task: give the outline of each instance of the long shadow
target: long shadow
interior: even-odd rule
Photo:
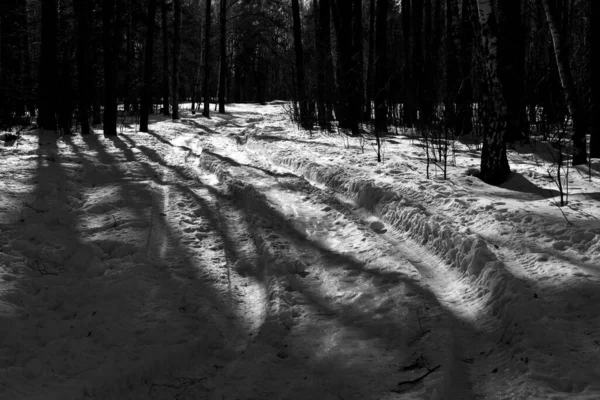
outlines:
[[[526,177],[520,173],[516,172],[512,172],[509,177],[507,181],[499,186],[499,187],[516,192],[523,193],[533,194],[540,197],[545,198],[559,196],[560,194],[558,190],[539,187],[539,186],[532,182]],[[519,197],[519,199],[524,199],[526,198]]]
[[[260,204],[263,214],[267,208],[269,217],[274,219],[273,226],[280,227],[279,232],[284,232],[289,236],[292,241],[303,243],[308,242],[325,257],[332,257],[332,259],[347,263],[352,266],[352,269],[357,269],[367,275],[377,276],[379,274],[369,269],[365,269],[363,264],[344,255],[335,253],[323,247],[320,243],[308,240],[303,234],[295,228],[293,222],[287,218],[277,210],[266,204]],[[553,289],[554,293],[553,298],[554,302],[561,303],[560,299],[573,301],[577,302],[582,301],[589,306],[585,309],[589,312],[600,296],[599,285],[594,283],[582,283],[568,289],[564,289],[557,287]],[[543,332],[546,321],[540,320],[534,322],[534,326],[536,326]],[[561,351],[566,354],[570,351],[569,346],[559,344],[556,350]],[[561,319],[561,313],[555,314],[551,313],[546,313],[546,317]],[[578,333],[580,341],[585,341],[590,339],[585,337],[585,333]],[[409,285],[411,284],[410,279],[396,276],[396,277]],[[521,279],[510,274],[509,280],[519,281]],[[316,299],[319,301],[314,301],[315,306],[320,306],[324,299]],[[600,318],[593,312],[591,316],[597,320]],[[481,335],[481,333],[473,331],[471,333]],[[316,296],[313,291],[309,296]],[[350,314],[354,312],[350,307],[349,310]]]
[[[600,321],[600,317],[595,311],[595,306],[600,300],[600,285],[596,283],[580,283],[571,288],[565,289],[558,287],[553,288],[552,298],[553,304],[587,304],[576,318],[589,318],[596,321],[596,327]],[[366,269],[364,264],[344,255],[333,253],[314,241],[307,240],[302,233],[297,230],[291,222],[275,209],[269,207],[269,218],[275,218],[274,226],[284,227],[279,232],[287,232],[292,241],[308,242],[322,255],[342,263],[350,265],[352,269],[357,270],[362,274],[374,277],[382,275],[378,272],[371,269]],[[572,350],[567,344],[574,343],[585,343],[590,341],[589,332],[577,332],[575,337],[568,341],[563,341],[559,343],[549,342],[557,346],[553,350],[567,355]],[[564,308],[558,306],[556,314],[549,310],[545,310],[544,317],[550,319],[570,319],[570,313],[559,312]],[[416,291],[425,291],[410,278],[404,277],[397,273],[394,277]],[[313,299],[313,304],[319,308],[327,300],[312,291],[305,296]],[[532,324],[543,332],[548,321],[541,318]],[[344,307],[342,312],[351,315],[357,311],[351,307]],[[505,346],[499,343],[499,347],[510,350],[510,340]],[[469,327],[473,335],[485,335]],[[509,280],[519,281],[521,279],[510,274]],[[491,340],[495,341],[496,335],[489,333]],[[352,321],[347,321],[342,317],[342,321],[352,324]],[[437,306],[444,308],[438,301]],[[596,342],[598,346],[600,349],[600,342]],[[592,377],[590,383],[595,382]],[[590,370],[593,365],[588,365]]]
[[[336,145],[331,143],[314,140],[315,141],[304,140],[279,136],[267,135],[260,135],[256,136],[253,136],[253,139],[258,141],[258,140],[262,141],[271,142],[292,142],[297,143],[308,144],[313,146],[315,145],[319,145],[331,147],[337,147]]]
[[[164,223],[162,227],[169,249],[165,257],[164,263],[168,265],[170,260],[181,260],[177,271],[161,266],[147,266],[152,269],[157,269],[168,275],[166,280],[160,282],[160,288],[168,296],[160,300],[172,303],[166,309],[161,312],[171,316],[172,321],[180,321],[173,317],[182,315],[181,306],[174,297],[170,299],[169,286],[181,284],[176,282],[170,273],[174,271],[180,275],[189,277],[192,290],[190,292],[193,298],[199,297],[203,305],[200,312],[211,309],[216,309],[221,312],[220,316],[224,319],[233,312],[231,304],[218,288],[211,281],[202,280],[197,273],[205,270],[206,266],[199,263],[187,247],[179,242],[178,236],[168,224]],[[119,160],[109,153],[97,137],[91,136],[83,138],[89,147],[97,151],[98,157],[102,162],[111,165],[112,173],[108,178],[112,178],[115,183],[119,185],[123,198],[131,199],[134,191],[129,186],[137,181],[129,181],[125,178],[114,180],[115,173],[121,176],[126,169],[119,166]],[[125,154],[126,159],[140,163],[145,170],[148,176],[159,176],[158,171],[149,164],[141,162],[120,137],[110,139],[117,149]],[[244,329],[234,321],[227,321],[229,332],[226,333],[227,337],[239,336]],[[210,216],[212,212],[205,203],[197,202],[202,209],[202,215]],[[137,191],[146,193],[146,197],[152,198],[152,190],[148,187],[142,187],[136,186]],[[138,218],[148,218],[139,207],[132,207]],[[212,226],[215,231],[219,231],[219,225],[211,221]],[[222,338],[222,347],[226,347],[227,338]],[[211,313],[206,315],[208,319],[214,318]],[[158,177],[154,182],[162,183]]]
[[[190,119],[186,119],[182,120],[184,124],[193,126],[198,129],[205,131],[201,134],[213,134],[217,135],[219,134],[217,131],[213,130],[202,124],[194,120]]]
[[[389,271],[390,272],[366,268],[364,263],[357,259],[330,250],[318,243],[307,239],[305,234],[301,232],[286,218],[277,210],[267,206],[269,217],[268,224],[280,233],[284,232],[293,242],[313,248],[325,261],[338,265],[343,264],[350,274],[362,274],[376,280],[394,282],[403,282],[414,292],[420,294],[441,307],[435,298],[413,278],[399,272]],[[388,345],[393,347],[395,343],[381,333],[389,331],[389,324],[382,322],[378,324],[371,324],[367,327],[359,323],[350,316],[361,314],[361,319],[370,318],[370,316],[360,312],[351,306],[347,306],[340,309],[333,309],[327,306],[328,299],[312,290],[301,291],[303,295],[317,310],[335,317],[343,324],[363,332],[372,337],[378,337],[384,340],[389,340]],[[137,146],[149,159],[179,174],[183,174],[180,169],[168,165],[156,151],[145,146]],[[352,374],[357,374],[362,370],[366,370],[369,366],[356,363],[351,367],[341,367],[332,363],[329,369],[344,373],[343,370],[353,370]],[[218,200],[231,202],[231,198],[209,185],[204,185]],[[248,213],[248,207],[238,202],[232,202],[247,218],[252,218],[252,214]],[[261,269],[247,275],[260,282],[263,278]],[[200,203],[204,201],[188,188],[182,187],[182,189],[187,189],[192,197]],[[131,138],[125,138],[134,145],[135,143]],[[261,208],[261,214],[265,213],[265,208]],[[307,366],[312,365],[310,361],[306,361]],[[240,164],[230,160],[239,166]]]

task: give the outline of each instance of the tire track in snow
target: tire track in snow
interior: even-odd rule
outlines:
[[[485,267],[485,257],[478,257],[477,250],[471,255],[463,256],[460,267],[464,268],[463,260],[478,260],[485,268],[472,279],[466,277],[464,273],[447,274],[451,269],[430,268],[427,273],[438,298],[444,303],[459,317],[467,319],[475,331],[481,331],[489,337],[488,345],[498,342],[503,351],[492,360],[496,364],[488,378],[482,377],[474,367],[476,381],[484,378],[487,383],[480,385],[480,391],[494,397],[506,398],[519,397],[545,397],[553,393],[565,393],[582,398],[592,397],[599,387],[589,383],[598,380],[598,371],[590,366],[598,363],[593,358],[593,345],[573,346],[563,339],[557,342],[556,335],[544,333],[552,325],[561,333],[570,318],[550,321],[541,317],[544,306],[534,299],[534,294],[525,283],[518,279],[517,270],[527,268],[515,255],[508,257],[509,263],[504,264],[504,258],[493,252],[490,266]],[[399,233],[404,228],[408,229],[414,240],[424,240],[430,250],[423,250],[425,255],[432,250],[448,261],[456,265],[455,251],[464,252],[471,239],[460,232],[450,245],[447,239],[456,236],[451,221],[442,210],[418,203],[416,212],[404,213],[403,209],[416,204],[412,201],[407,204],[400,195],[401,202],[396,202],[388,187],[379,188],[377,184],[355,181],[334,168],[321,166],[311,161],[286,154],[266,153],[258,145],[257,150],[266,158],[277,164],[309,176],[339,192],[357,197],[356,201],[371,211],[383,214],[392,227],[391,233]],[[555,345],[565,356],[583,348],[587,354],[585,364],[566,363],[572,367],[562,366],[564,358],[552,354]],[[588,324],[580,324],[588,337],[584,340],[591,343],[590,335],[598,331],[598,317],[590,316]],[[449,291],[440,284],[453,275],[457,275],[448,282],[455,290]],[[541,341],[542,345],[530,343],[532,334]],[[550,372],[541,366],[549,361],[553,366]],[[493,354],[485,350],[479,353],[487,358]],[[529,352],[534,347],[542,347],[542,352]],[[476,235],[482,246],[487,247],[486,242]],[[501,381],[503,367],[506,381]]]
[[[404,262],[404,268],[396,260],[398,253],[375,235],[341,213],[330,212],[331,208],[317,200],[308,201],[315,190],[300,178],[289,178],[285,181],[278,180],[268,173],[262,173],[253,168],[226,165],[221,156],[204,152],[201,164],[225,181],[234,181],[233,185],[245,206],[267,227],[267,233],[262,236],[262,246],[268,246],[274,274],[282,275],[278,287],[285,285],[285,294],[272,289],[270,293],[281,298],[284,306],[278,313],[292,338],[280,337],[278,342],[301,354],[306,354],[305,348],[321,348],[333,358],[348,354],[370,366],[361,373],[377,380],[379,385],[393,388],[393,380],[400,381],[401,373],[392,373],[381,365],[389,363],[401,368],[416,363],[407,343],[393,339],[389,333],[410,326],[413,337],[426,336],[425,344],[417,345],[430,361],[443,362],[444,374],[432,374],[426,387],[404,388],[407,393],[420,393],[435,397],[435,393],[453,393],[456,398],[470,398],[468,384],[459,381],[463,376],[460,372],[461,366],[455,363],[452,355],[455,338],[446,329],[448,321],[443,311],[419,284],[413,269]],[[434,310],[428,314],[442,321],[441,328],[425,333],[414,315],[422,304]],[[393,304],[392,298],[403,298],[398,309],[406,310],[385,323],[373,322],[373,313],[391,317],[394,306],[378,304],[382,297]],[[290,376],[306,372],[307,367],[291,360],[287,365]],[[314,319],[320,319],[319,326],[327,326],[323,335],[312,334]],[[353,389],[344,388],[344,398],[352,395],[352,391],[364,389],[354,382],[346,384]],[[364,352],[350,350],[354,346],[367,350],[371,357],[384,359],[383,363],[372,362]],[[248,368],[247,363],[242,362],[230,372],[234,376]],[[381,398],[382,392],[377,394],[367,391],[357,398]],[[294,380],[281,371],[270,378]],[[361,367],[346,366],[348,374],[357,374]],[[433,342],[445,349],[434,353],[429,347]],[[347,241],[367,242],[368,246],[350,246]],[[267,374],[274,372],[267,362],[262,371]],[[367,289],[367,293],[357,293],[356,284]],[[374,341],[380,346],[365,346],[365,340]],[[312,389],[327,392],[327,387],[316,385]],[[385,248],[374,257],[370,253],[380,248]],[[373,370],[381,376],[374,378]],[[409,297],[404,293],[409,286]],[[406,333],[397,336],[406,339]],[[309,270],[311,278],[305,277]],[[309,352],[305,357],[313,357]],[[334,343],[328,346],[322,343]]]

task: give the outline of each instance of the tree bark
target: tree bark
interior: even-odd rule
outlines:
[[[163,47],[162,78],[162,84],[161,89],[163,102],[162,105],[162,113],[165,117],[170,115],[169,108],[169,47],[168,20],[168,7],[167,0],[161,0],[161,14],[162,36]]]
[[[103,128],[104,136],[117,136],[117,95],[116,91],[117,79],[117,62],[118,58],[117,45],[119,27],[118,22],[119,14],[117,10],[119,0],[103,0],[102,10],[103,22],[103,42],[104,64],[104,101]]]
[[[473,25],[471,21],[471,0],[462,0],[461,9],[462,16],[455,18],[460,21],[457,25],[459,46],[459,58],[460,79],[457,94],[457,106],[456,113],[455,134],[459,136],[471,134],[473,126],[472,119],[473,114],[472,101],[473,97],[472,88],[471,72],[473,68],[473,44],[474,36]]]
[[[89,35],[89,2],[86,0],[81,1],[75,1],[73,4],[77,19],[77,60],[78,82],[78,94],[79,100],[78,113],[79,121],[81,128],[81,134],[86,135],[90,133],[89,116],[89,103],[88,86],[89,66],[88,57]]]
[[[388,0],[377,0],[376,40],[375,75],[375,127],[378,132],[387,133],[387,95],[388,73],[387,66],[388,62],[387,57],[387,17],[389,5]]]
[[[299,103],[299,111],[300,125],[304,128],[310,128],[310,122],[308,104],[305,89],[305,79],[304,62],[302,41],[301,34],[301,24],[299,6],[298,0],[292,0],[293,25],[296,74],[296,87],[297,99]]]
[[[337,118],[339,122],[339,127],[350,130],[353,135],[357,135],[359,132],[358,124],[359,120],[360,107],[357,103],[357,96],[356,94],[358,77],[355,62],[355,55],[353,43],[353,10],[352,3],[346,0],[330,0],[331,9],[332,13],[338,51],[337,66],[338,101],[337,114]]]
[[[573,123],[573,133],[572,137],[573,145],[573,157],[572,161],[573,165],[580,165],[587,163],[587,149],[586,136],[590,126],[588,116],[576,91],[566,51],[554,9],[555,4],[551,4],[549,0],[542,0],[546,17],[552,37],[556,62],[565,98]]]
[[[325,60],[326,56],[325,51],[325,44],[321,38],[322,25],[320,18],[322,11],[318,0],[313,0],[313,8],[315,31],[315,41],[317,49],[317,104],[318,120],[319,126],[323,129],[327,128],[328,121],[325,100]]]
[[[375,5],[375,0],[369,0],[369,26],[368,49],[367,67],[366,90],[366,99],[364,120],[372,120],[372,103],[374,99],[374,69],[375,37],[375,16],[376,12]]]
[[[220,62],[219,85],[219,113],[225,113],[225,96],[227,88],[226,89],[227,66],[226,41],[227,40],[226,31],[226,20],[227,0],[220,0]]]
[[[445,72],[446,86],[446,92],[444,98],[445,110],[444,117],[446,126],[455,129],[456,123],[455,102],[457,102],[457,84],[460,75],[459,71],[458,56],[459,58],[461,48],[459,32],[458,13],[457,0],[446,0],[446,38],[445,42],[446,52]]]
[[[133,23],[133,12],[132,7],[131,0],[127,0],[127,6],[128,10],[127,17],[126,42],[126,64],[124,84],[124,111],[128,112],[131,108],[131,102],[133,96],[131,93],[132,68],[133,60],[133,41],[132,37],[133,31],[132,27]]]
[[[153,71],[152,70],[153,56],[154,34],[157,0],[148,0],[148,23],[146,37],[146,44],[144,62],[144,80],[142,88],[140,111],[140,132],[148,132],[149,118],[149,112],[152,105],[151,91]]]
[[[527,125],[525,113],[524,90],[525,84],[524,80],[525,54],[525,34],[522,19],[521,1],[498,1],[498,20],[499,27],[498,48],[499,76],[503,86],[503,91],[507,107],[507,134],[505,138],[508,143],[526,139]]]
[[[424,68],[423,29],[423,0],[411,0],[411,7],[412,28],[411,32],[412,44],[410,61],[412,61],[410,85],[411,98],[413,102],[410,112],[412,113],[411,120],[415,123],[418,119],[418,110],[421,105],[423,97],[423,83],[422,79],[424,74]]]
[[[205,59],[204,66],[204,103],[203,116],[209,118],[210,116],[210,91],[209,87],[210,65],[209,61],[210,47],[211,18],[211,0],[206,0],[205,31],[205,48],[204,55]]]
[[[333,59],[332,54],[331,31],[330,0],[320,0],[319,19],[320,41],[323,47],[325,63],[325,78],[324,82],[325,94],[325,103],[327,115],[327,126],[329,126],[329,121],[333,120],[333,114],[334,104],[336,103],[335,92],[335,83]]]
[[[492,0],[477,0],[477,4],[481,29],[482,49],[485,66],[484,85],[484,105],[489,118],[489,131],[484,135],[481,159],[481,179],[488,184],[498,185],[505,181],[510,172],[506,151],[506,147],[504,138],[506,133],[506,103],[503,95],[502,88],[498,73],[497,19],[493,11]]]
[[[352,25],[353,36],[354,64],[356,69],[355,74],[356,77],[355,102],[359,112],[357,118],[362,121],[366,107],[364,105],[365,92],[364,71],[364,45],[363,41],[364,35],[362,21],[362,0],[353,0],[353,27]]]
[[[172,75],[173,73],[172,82],[172,105],[173,109],[172,114],[172,119],[175,120],[179,119],[179,66],[181,54],[181,33],[182,11],[182,7],[181,0],[174,0],[174,25],[173,62]]]
[[[42,20],[41,37],[42,41],[41,46],[39,78],[39,98],[38,102],[39,112],[39,125],[46,130],[56,130],[56,97],[57,91],[56,78],[58,74],[57,55],[57,31],[58,9],[57,0],[44,0],[42,3]]]
[[[591,94],[592,102],[591,106],[592,116],[592,127],[590,147],[590,157],[600,158],[600,23],[590,23],[591,35],[591,45],[592,47],[590,52],[592,72],[591,75]],[[600,17],[600,2],[596,0],[590,0],[591,14],[590,21],[597,21]]]
[[[414,98],[412,84],[414,78],[412,57],[413,59],[413,49],[414,45],[412,39],[413,35],[412,20],[412,7],[411,0],[402,0],[402,9],[401,13],[404,44],[405,66],[403,79],[404,83],[403,110],[403,121],[405,126],[411,127],[414,123],[416,116],[416,109],[414,105]]]

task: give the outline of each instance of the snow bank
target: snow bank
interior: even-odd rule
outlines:
[[[529,299],[533,298],[527,290],[524,284],[513,277],[484,240],[474,234],[458,231],[454,222],[440,215],[429,212],[422,204],[414,202],[394,189],[393,185],[362,178],[359,172],[348,166],[323,165],[286,151],[275,151],[259,141],[249,141],[249,146],[276,164],[290,169],[310,180],[315,181],[355,200],[357,204],[375,214],[389,225],[394,233],[399,234],[406,233],[414,240],[430,248],[453,268],[469,276],[473,281],[487,289],[487,301],[495,316],[501,320],[503,326],[526,319],[539,314],[539,307]],[[513,308],[511,304],[520,304]]]

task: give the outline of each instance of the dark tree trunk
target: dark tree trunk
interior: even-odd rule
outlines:
[[[57,0],[44,0],[42,3],[42,19],[41,38],[42,38],[40,59],[39,82],[39,123],[42,128],[46,130],[56,130],[56,97],[57,91],[56,78],[58,74],[57,53],[57,31],[58,9]]]
[[[182,7],[181,0],[174,0],[174,32],[173,55],[172,99],[173,108],[172,115],[173,120],[179,119],[179,66],[181,51],[181,33],[182,11]]]
[[[526,135],[527,123],[525,114],[524,91],[525,45],[525,34],[522,19],[521,1],[498,1],[498,7],[499,29],[498,48],[499,76],[502,83],[504,96],[506,100],[507,110],[507,134],[505,138],[506,142],[513,142],[525,139]]]
[[[446,92],[444,98],[445,110],[444,117],[447,128],[455,129],[456,121],[454,103],[457,99],[457,84],[459,77],[458,57],[460,53],[460,38],[458,30],[457,0],[446,0],[446,34],[445,43],[446,57],[445,68]]]
[[[81,134],[86,135],[90,133],[89,116],[88,76],[89,76],[88,70],[89,66],[88,60],[89,30],[88,26],[90,22],[89,15],[89,1],[74,1],[73,4],[77,19],[77,60],[78,82],[78,94],[79,100],[78,113],[79,121],[81,128]]]
[[[131,0],[127,0],[127,5],[128,9],[127,18],[126,41],[126,64],[124,84],[124,111],[130,111],[131,107],[131,100],[132,96],[131,92],[132,88],[130,83],[132,78],[132,74],[131,72],[133,61],[133,44],[132,35],[133,31],[132,27],[133,15],[132,17],[133,11],[131,7]]]
[[[209,57],[210,51],[211,16],[211,0],[206,0],[205,30],[205,46],[204,55],[205,59],[204,66],[204,107],[202,115],[206,117],[210,117],[210,90],[209,86],[210,68],[210,61]]]
[[[410,127],[413,125],[416,117],[416,112],[414,94],[414,90],[412,89],[414,76],[413,70],[414,64],[411,60],[414,58],[413,50],[414,46],[413,42],[412,11],[413,6],[411,0],[402,0],[402,24],[404,44],[405,64],[403,80],[404,84],[403,119],[404,125]]]
[[[471,72],[473,68],[473,37],[474,39],[473,26],[471,19],[472,12],[470,0],[462,0],[462,18],[459,19],[460,23],[460,30],[459,37],[460,43],[459,58],[459,67],[461,71],[456,103],[457,103],[455,133],[458,136],[467,135],[471,134],[473,125],[472,120],[473,113],[472,108],[472,89]]]
[[[353,0],[353,28],[352,26],[353,36],[354,64],[356,69],[355,73],[356,79],[356,88],[354,92],[356,97],[355,102],[359,112],[357,118],[362,121],[365,109],[364,102],[365,93],[364,72],[364,45],[363,41],[364,35],[362,23],[362,0]]]
[[[412,65],[411,69],[413,74],[410,81],[410,86],[411,98],[413,101],[413,105],[410,109],[412,114],[411,119],[413,122],[417,120],[418,113],[418,109],[422,102],[423,98],[423,83],[422,79],[424,74],[423,67],[424,69],[423,28],[423,0],[412,0],[411,3],[412,28],[411,32],[412,42],[412,46],[411,57]]]
[[[318,121],[320,128],[326,128],[328,123],[325,99],[325,56],[326,58],[325,49],[325,45],[321,38],[322,25],[320,21],[321,11],[318,0],[313,0],[313,8],[315,31],[315,41],[317,49],[317,101]]]
[[[324,82],[325,94],[325,103],[326,103],[328,126],[333,117],[333,112],[334,106],[337,102],[335,96],[335,84],[333,59],[332,55],[331,32],[330,0],[320,0],[319,18],[320,40],[323,46],[325,61],[325,78]]]
[[[227,37],[226,36],[226,20],[227,0],[220,0],[220,62],[219,85],[219,113],[225,113],[225,94],[227,89],[226,86],[227,69],[226,44]]]
[[[590,23],[591,35],[591,45],[592,47],[590,52],[592,72],[591,75],[591,94],[592,102],[591,106],[592,118],[592,127],[590,149],[590,157],[600,158],[600,23]],[[597,21],[600,17],[600,2],[596,0],[590,0],[591,14],[590,21]]]
[[[387,132],[387,86],[388,82],[387,55],[387,17],[389,5],[387,0],[377,0],[376,40],[375,73],[375,127],[378,132]]]
[[[23,80],[26,92],[25,102],[31,118],[36,116],[35,99],[33,92],[33,75],[31,55],[29,31],[25,29],[22,35],[23,63],[23,73],[24,75]],[[22,22],[23,26],[29,26],[29,23],[27,7],[27,2],[23,0],[20,2]]]
[[[423,66],[419,78],[420,86],[420,100],[419,105],[420,113],[420,117],[425,126],[431,123],[434,111],[436,78],[436,54],[439,48],[439,44],[434,36],[432,0],[424,0],[423,10],[424,16],[423,39],[422,37],[424,51],[423,54]],[[439,0],[435,0],[437,4]]]
[[[146,38],[146,43],[144,63],[144,81],[142,87],[140,111],[140,132],[148,132],[149,118],[150,109],[152,105],[151,96],[152,77],[153,73],[152,70],[153,56],[154,34],[157,0],[148,0],[148,22]]]
[[[566,101],[573,123],[573,134],[572,138],[573,144],[573,165],[579,165],[587,163],[587,147],[586,138],[590,125],[588,116],[576,91],[570,67],[568,56],[563,41],[563,36],[561,32],[556,17],[555,4],[551,4],[551,0],[542,0],[553,42],[556,61]]]
[[[104,101],[103,128],[104,136],[117,136],[117,92],[116,94],[117,80],[118,40],[119,27],[118,21],[120,12],[118,11],[120,0],[103,0],[102,10],[103,20],[103,42],[104,64]]]
[[[348,1],[336,0],[331,0],[331,8],[336,36],[338,52],[337,70],[338,96],[339,101],[338,108],[339,111],[337,117],[340,128],[347,129],[354,135],[359,133],[358,125],[360,113],[362,111],[357,103],[357,93],[356,95],[358,77],[353,42],[353,10],[352,3]]]
[[[305,128],[310,128],[310,121],[308,105],[305,89],[305,77],[304,64],[303,49],[301,35],[301,24],[299,6],[298,0],[292,0],[293,25],[295,57],[296,75],[296,88],[297,98],[300,108],[300,125]]]
[[[367,120],[372,120],[372,103],[374,99],[374,72],[375,34],[375,0],[369,0],[369,27],[368,48],[369,46],[368,55],[367,67],[366,90],[366,105],[364,119]]]
[[[198,102],[198,106],[201,102],[196,100],[198,97],[200,93],[199,86],[200,86],[202,67],[203,66],[202,61],[203,54],[202,45],[200,45],[198,51],[197,69],[196,71],[195,78],[192,89],[192,99],[191,110],[192,114],[196,114],[196,101]],[[200,26],[199,29],[200,35],[198,39],[198,43],[202,44],[202,26]],[[199,24],[201,25],[201,20]]]
[[[170,115],[169,108],[169,46],[168,21],[168,7],[167,0],[162,0],[161,5],[161,15],[162,35],[163,49],[162,78],[161,92],[162,92],[162,113],[165,117]]]

